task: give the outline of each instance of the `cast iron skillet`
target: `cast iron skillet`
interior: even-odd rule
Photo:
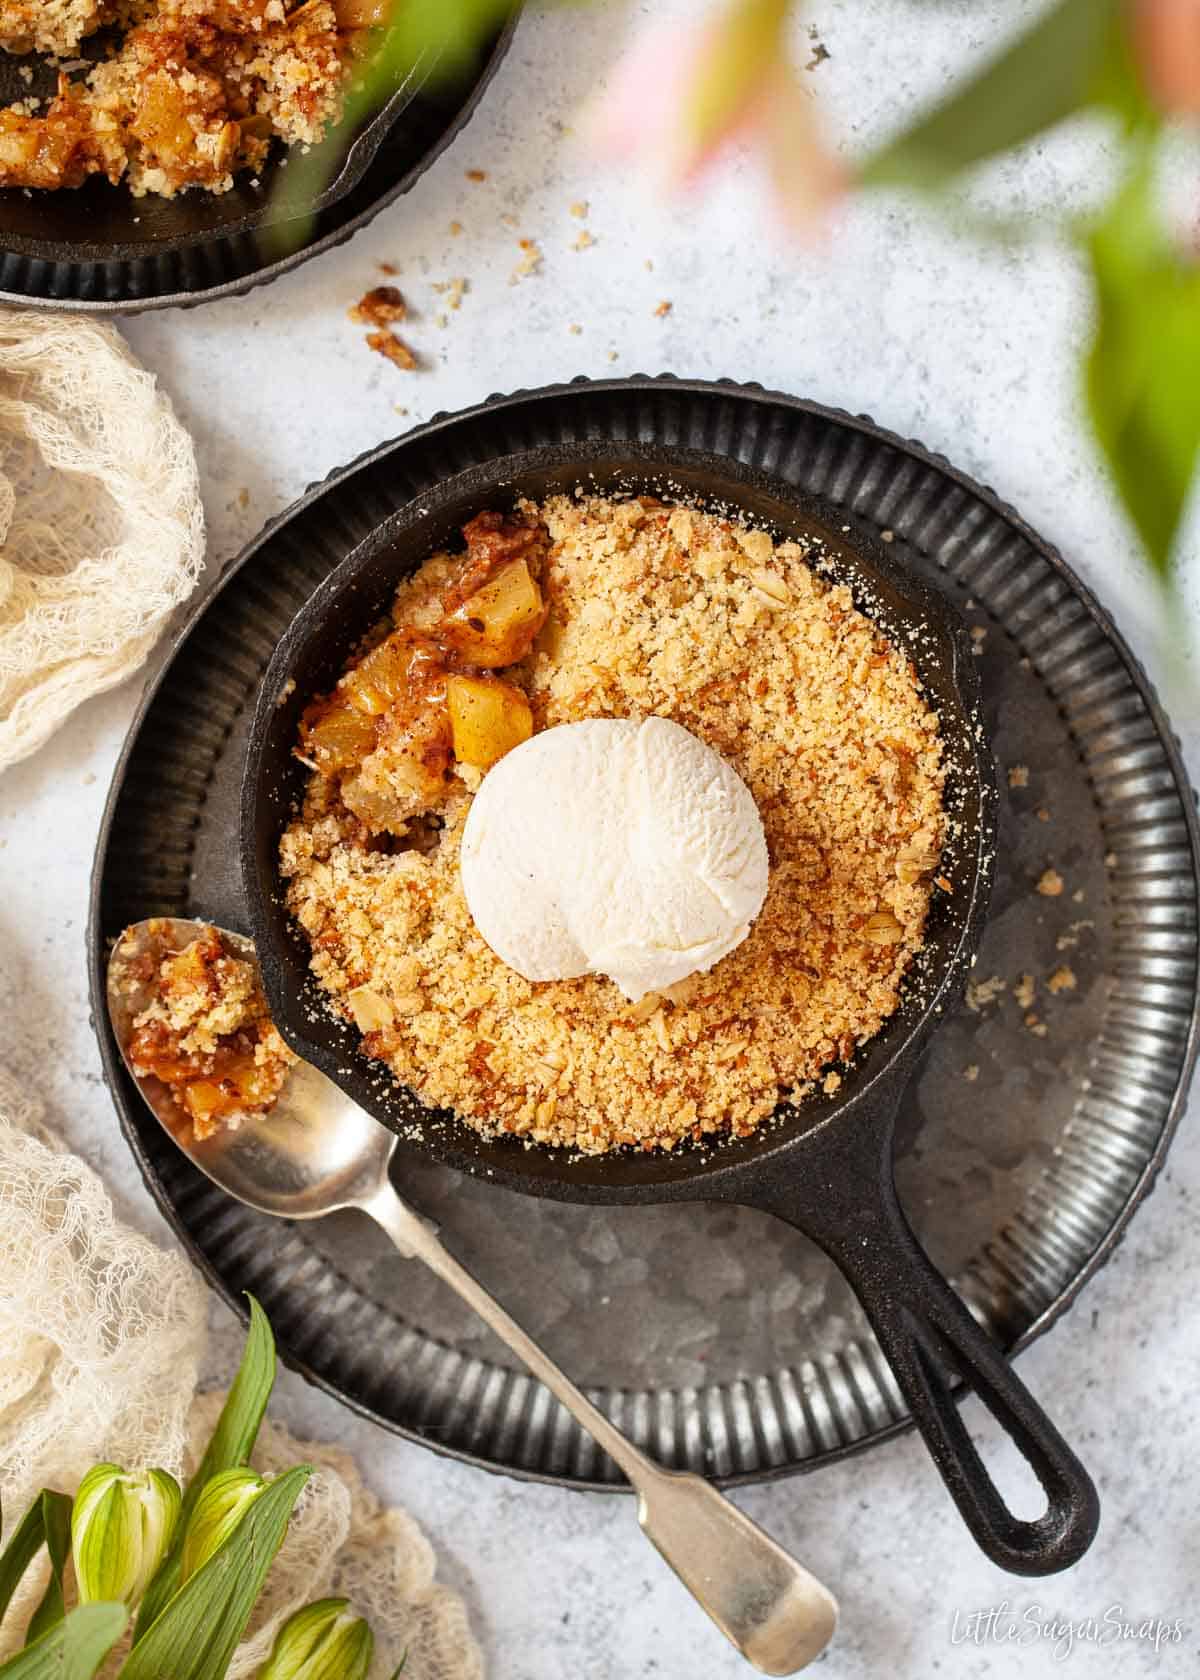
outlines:
[[[327,158],[324,190],[307,204],[284,202],[276,190],[283,182],[288,152],[276,142],[260,172],[240,172],[228,193],[185,192],[169,200],[151,194],[136,199],[123,183],[115,185],[96,175],[76,189],[53,192],[0,188],[0,238],[6,250],[49,262],[128,261],[252,234],[263,234],[283,222],[326,209],[354,189],[369,166],[392,125],[432,76],[437,62],[430,54],[410,72],[377,115],[352,126],[344,123],[330,130],[316,150]],[[34,53],[20,57],[0,52],[0,105],[54,94],[58,72],[53,63]],[[107,30],[83,43],[78,61],[99,62],[107,56],[114,34]],[[289,244],[281,232],[277,249],[285,255]],[[27,84],[21,71],[33,75]]]
[[[1017,1574],[1047,1575],[1078,1561],[1094,1537],[1099,1515],[1096,1491],[1079,1461],[986,1334],[918,1246],[897,1200],[892,1171],[893,1131],[898,1101],[939,1018],[955,1001],[981,938],[989,893],[995,798],[994,768],[981,728],[977,674],[965,628],[939,594],[901,569],[865,530],[846,524],[788,485],[705,451],[607,441],[535,447],[464,471],[383,521],[318,588],[283,635],[266,673],[252,726],[243,785],[241,849],[250,918],[271,1009],[285,1038],[403,1140],[445,1163],[524,1193],[586,1203],[649,1203],[663,1200],[732,1201],[770,1211],[815,1238],[851,1281],[932,1456],[974,1537],[993,1562]],[[327,1010],[308,973],[308,947],[284,908],[276,860],[279,835],[307,775],[292,755],[300,712],[313,694],[331,686],[363,632],[385,612],[398,581],[440,547],[458,545],[460,526],[478,511],[581,484],[736,507],[782,536],[817,534],[859,603],[911,655],[939,717],[952,771],[946,795],[956,836],[941,864],[953,890],[935,894],[922,961],[896,1014],[844,1075],[839,1092],[781,1108],[749,1138],[710,1148],[588,1157],[480,1137],[452,1113],[432,1110],[357,1049],[357,1036]],[[1032,1466],[1046,1495],[1047,1509],[1037,1520],[1021,1520],[1008,1509],[971,1440],[953,1399],[959,1378],[975,1390]]]

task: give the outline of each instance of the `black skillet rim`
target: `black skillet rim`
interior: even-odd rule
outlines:
[[[413,100],[432,104],[431,121],[439,104],[445,105],[445,120],[432,142],[414,158],[390,160],[387,139],[356,187],[318,216],[318,235],[284,258],[261,261],[253,235],[214,238],[164,255],[175,289],[154,290],[157,283],[170,288],[171,280],[155,274],[159,259],[152,254],[111,260],[81,259],[68,255],[56,263],[6,248],[0,235],[0,305],[100,316],[127,316],[173,308],[189,308],[220,299],[244,296],[349,241],[391,204],[412,189],[468,125],[509,50],[521,17],[516,9],[480,55],[474,76],[442,88],[423,84]],[[216,261],[234,268],[230,277],[208,285],[203,279]],[[200,282],[194,286],[179,286],[178,278],[191,272]],[[137,276],[149,273],[149,288],[138,289]],[[391,179],[398,164],[403,173]]]
[[[866,580],[892,587],[922,624],[935,626],[938,661],[946,659],[969,767],[963,778],[978,789],[979,813],[971,846],[963,850],[962,867],[970,867],[970,892],[961,908],[956,895],[951,945],[936,980],[912,994],[862,1059],[856,1058],[849,1090],[829,1099],[814,1093],[804,1107],[811,1124],[791,1136],[761,1127],[753,1139],[727,1144],[703,1172],[637,1182],[641,1170],[656,1159],[635,1154],[627,1163],[636,1181],[617,1186],[605,1170],[568,1188],[553,1168],[571,1161],[568,1149],[523,1150],[510,1144],[496,1154],[453,1115],[422,1111],[423,1152],[449,1167],[520,1193],[583,1205],[728,1199],[754,1205],[753,1183],[776,1176],[801,1134],[838,1120],[843,1110],[870,1107],[904,1084],[945,1009],[960,997],[986,924],[991,888],[988,860],[995,843],[996,779],[993,753],[980,728],[981,691],[966,625],[946,593],[905,567],[855,519],[855,535],[842,540],[829,511],[805,506],[816,499],[763,469],[690,446],[624,441],[631,482],[674,474],[724,480],[718,496],[736,498],[735,486],[803,511],[803,523],[847,551],[849,579],[864,565]],[[279,798],[263,775],[264,736],[277,731],[285,712],[266,698],[286,688],[311,646],[323,640],[326,621],[357,622],[362,575],[395,544],[398,527],[417,535],[423,547],[428,517],[445,520],[444,503],[464,498],[471,509],[507,496],[524,472],[555,473],[567,462],[570,481],[589,474],[593,455],[611,451],[611,440],[582,439],[531,446],[468,465],[397,510],[363,539],[307,598],[278,640],[254,707],[242,776],[239,846],[244,895],[270,1002],[290,991],[281,919],[271,913],[278,878],[266,872],[259,857],[259,814],[265,811],[278,835]],[[377,1070],[368,1071],[353,1042],[324,1043],[308,1032],[285,1003],[275,1015],[288,1044],[403,1140],[409,1120],[377,1099]],[[667,1159],[671,1169],[694,1158],[678,1152]],[[466,513],[461,506],[450,521],[455,533]],[[918,668],[926,654],[909,648]]]
[[[467,409],[440,413],[420,427],[365,452],[309,488],[261,530],[222,570],[216,583],[172,635],[166,658],[144,689],[117,760],[98,831],[89,894],[86,940],[91,1014],[105,1077],[124,1136],[151,1197],[204,1279],[245,1324],[249,1313],[195,1242],[146,1157],[122,1089],[123,1070],[114,1047],[101,1027],[105,1006],[105,959],[100,917],[105,858],[126,772],[140,728],[182,645],[213,602],[273,534],[298,517],[325,492],[405,444],[490,415],[494,411],[554,399],[585,386],[599,393],[648,391],[666,387],[699,397],[732,397],[751,404],[772,405],[843,426],[933,470],[987,506],[1037,552],[1076,597],[1116,655],[1147,710],[1177,786],[1190,791],[1191,784],[1177,738],[1150,679],[1104,607],[1058,551],[993,490],[923,445],[876,424],[871,418],[749,382],[696,379],[665,373],[606,380],[576,379],[544,387],[494,394]],[[1046,1332],[1069,1310],[1086,1284],[1111,1258],[1135,1213],[1153,1189],[1185,1109],[1200,1050],[1200,1000],[1192,1011],[1179,1077],[1158,1139],[1114,1220],[1082,1266],[1004,1351],[1012,1358]],[[497,1463],[380,1416],[281,1347],[283,1363],[355,1414],[435,1453],[498,1475],[582,1491],[629,1492],[627,1484],[586,1479]],[[914,1428],[906,1416],[852,1441],[823,1450],[818,1459],[713,1477],[724,1488],[777,1482],[855,1456]],[[1194,872],[1200,877],[1200,820],[1195,793],[1181,800]]]

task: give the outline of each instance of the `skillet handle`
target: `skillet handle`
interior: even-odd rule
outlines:
[[[1092,1542],[1099,1523],[1099,1499],[1089,1475],[1048,1416],[919,1245],[899,1204],[892,1175],[890,1125],[878,1173],[864,1172],[860,1139],[852,1213],[841,1172],[841,1193],[821,1194],[821,1171],[755,1196],[755,1204],[777,1214],[813,1237],[839,1266],[856,1292],[938,1470],[978,1545],[993,1562],[1015,1575],[1046,1576],[1077,1563]],[[1047,1509],[1037,1520],[1020,1519],[1009,1510],[970,1437],[949,1385],[956,1375],[974,1390],[1029,1463],[1047,1496]]]

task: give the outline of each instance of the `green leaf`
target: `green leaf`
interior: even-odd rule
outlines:
[[[63,1576],[71,1546],[71,1524],[72,1500],[66,1495],[50,1490],[44,1490],[41,1496],[44,1534],[52,1572],[43,1597],[32,1617],[26,1635],[26,1645],[33,1643],[64,1617],[65,1611]]]
[[[1092,233],[1088,248],[1097,297],[1098,323],[1087,366],[1087,395],[1092,423],[1127,508],[1160,577],[1169,575],[1173,546],[1200,455],[1200,265],[1179,253],[1162,221],[1155,201],[1151,152],[1142,147],[1137,164]]]
[[[75,1608],[59,1625],[65,1632],[61,1673],[62,1680],[91,1680],[122,1634],[128,1621],[128,1612],[124,1604],[99,1603]]]
[[[128,1619],[128,1611],[123,1604],[95,1603],[77,1607],[40,1638],[0,1666],[0,1680],[91,1680],[121,1636]]]
[[[121,1670],[121,1680],[223,1680],[233,1652],[241,1639],[272,1562],[283,1540],[294,1504],[313,1471],[310,1466],[299,1466],[279,1477],[249,1506],[242,1522],[221,1548],[185,1583],[135,1645]]]
[[[274,1384],[276,1372],[275,1342],[269,1321],[261,1306],[253,1296],[247,1296],[250,1312],[250,1323],[241,1364],[199,1467],[186,1487],[180,1522],[185,1527],[201,1491],[213,1475],[246,1464],[253,1449]]]
[[[249,1294],[250,1323],[241,1364],[202,1459],[185,1490],[174,1545],[144,1596],[134,1636],[136,1644],[178,1588],[183,1538],[196,1503],[208,1482],[217,1474],[245,1465],[252,1452],[277,1374],[275,1342],[267,1315],[255,1298]]]
[[[0,1620],[5,1613],[16,1589],[33,1559],[45,1540],[45,1518],[43,1496],[39,1493],[10,1537],[0,1557]]]
[[[1060,0],[1058,4],[1006,50],[941,104],[867,159],[860,169],[860,179],[868,185],[909,185],[924,188],[940,186],[960,171],[1024,142],[1080,110],[1092,100],[1127,100],[1127,83],[1115,69],[1125,59],[1124,26],[1119,0]]]

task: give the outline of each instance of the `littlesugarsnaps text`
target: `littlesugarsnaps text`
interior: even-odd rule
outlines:
[[[1092,1615],[1071,1616],[1037,1603],[1018,1606],[1005,1599],[997,1604],[966,1611],[956,1609],[951,1618],[950,1637],[952,1646],[1048,1646],[1056,1659],[1066,1661],[1079,1646],[1125,1648],[1134,1643],[1151,1647],[1157,1652],[1169,1646],[1182,1644],[1191,1632],[1178,1617],[1136,1614],[1117,1602]]]

